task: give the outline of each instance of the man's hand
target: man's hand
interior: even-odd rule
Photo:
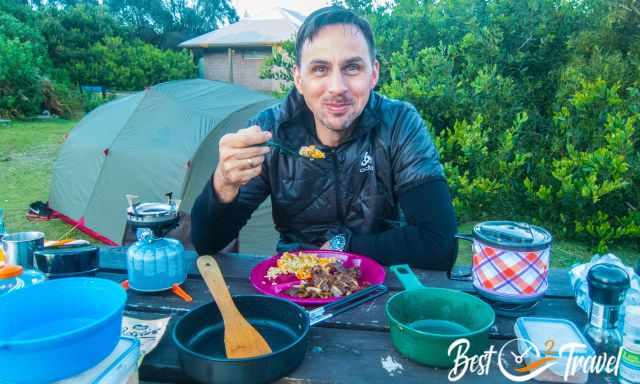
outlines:
[[[224,203],[228,203],[234,200],[241,186],[247,184],[251,179],[260,174],[266,153],[270,151],[270,147],[258,145],[263,144],[271,138],[271,133],[266,131],[261,131],[260,127],[256,126],[242,129],[235,133],[224,135],[219,142],[219,159],[217,167],[214,174],[213,183],[214,190],[219,200]]]

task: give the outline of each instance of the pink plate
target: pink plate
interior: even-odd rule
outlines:
[[[275,266],[277,261],[282,256],[282,252],[276,255],[261,262],[254,267],[250,274],[250,280],[255,289],[261,293],[286,299],[302,305],[310,306],[315,305],[323,305],[334,301],[338,299],[337,297],[325,298],[301,298],[281,293],[293,285],[300,281],[293,276],[280,276],[273,280],[267,278],[266,274],[269,268]],[[303,253],[312,253],[316,254],[320,257],[334,257],[341,262],[345,267],[350,268],[356,266],[360,267],[361,273],[360,284],[367,283],[371,285],[384,283],[385,277],[385,271],[383,267],[375,261],[367,257],[351,253],[331,250],[304,250]]]

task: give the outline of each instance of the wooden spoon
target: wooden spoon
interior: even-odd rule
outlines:
[[[233,359],[254,357],[271,353],[272,351],[268,344],[260,334],[242,315],[237,308],[233,301],[218,264],[212,256],[205,255],[197,258],[197,265],[200,272],[222,315],[224,326],[224,339],[226,354],[227,358]]]

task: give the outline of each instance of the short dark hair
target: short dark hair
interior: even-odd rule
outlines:
[[[296,39],[296,64],[300,66],[301,54],[304,43],[312,40],[323,27],[336,24],[349,24],[353,25],[359,29],[367,42],[372,62],[375,58],[375,45],[372,31],[368,22],[351,11],[342,7],[333,5],[319,9],[310,14],[304,21],[298,31]]]

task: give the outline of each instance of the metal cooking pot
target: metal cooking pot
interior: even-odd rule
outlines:
[[[187,375],[201,383],[251,383],[256,384],[273,382],[298,367],[304,359],[309,337],[310,327],[339,313],[346,311],[387,292],[387,288],[382,285],[374,285],[325,306],[309,311],[290,301],[273,296],[247,295],[234,296],[233,300],[241,313],[259,332],[267,341],[273,352],[269,354],[253,358],[231,359],[226,358],[224,339],[224,324],[216,303],[205,304],[189,312],[176,323],[173,332],[173,340],[177,347],[179,362]]]
[[[473,255],[472,260],[472,283],[480,295],[492,301],[505,303],[522,304],[534,302],[542,298],[548,287],[548,273],[550,258],[552,235],[543,228],[526,223],[507,221],[489,221],[480,223],[475,226],[471,235],[456,235],[456,237],[472,242]]]
[[[5,263],[15,265],[20,265],[28,269],[34,268],[33,257],[35,251],[43,248],[45,235],[41,232],[32,232],[20,232],[8,234],[2,237],[2,246],[4,254]]]
[[[127,209],[127,221],[135,232],[140,228],[147,228],[152,229],[156,236],[162,237],[172,229],[178,226],[180,218],[179,207],[182,200],[174,200],[171,193],[166,194],[168,199],[166,203],[154,202],[136,203],[138,196],[132,195],[126,195],[129,205]]]
[[[99,248],[94,245],[74,245],[72,246],[48,247],[34,252],[34,263],[36,268],[45,274],[48,278],[52,278],[94,275],[98,269],[99,261]]]

